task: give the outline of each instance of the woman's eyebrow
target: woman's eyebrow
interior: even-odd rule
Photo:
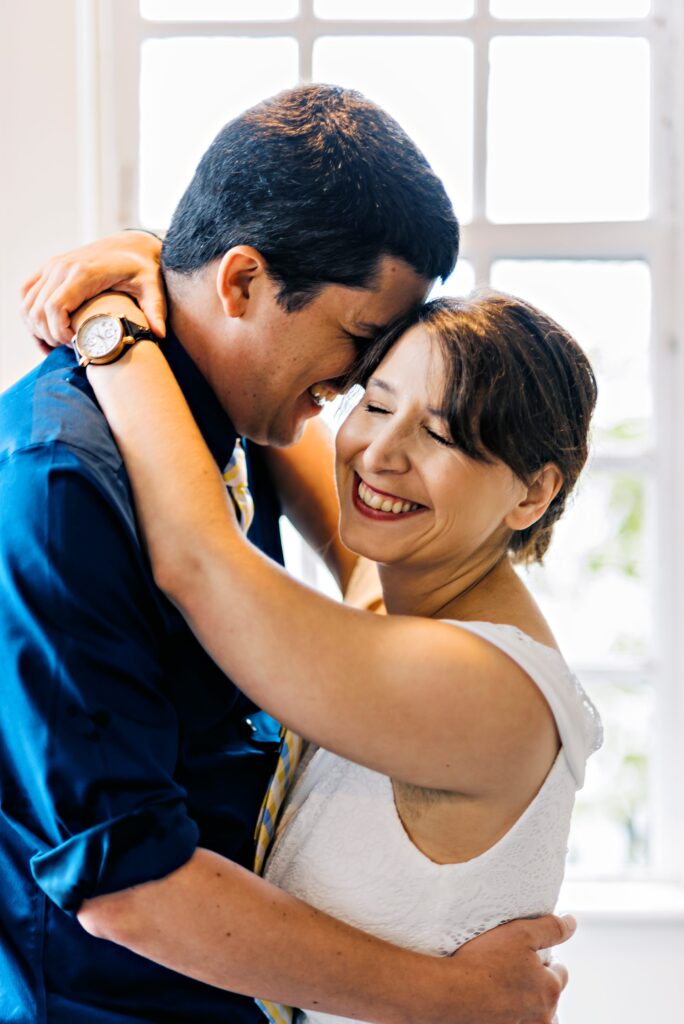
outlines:
[[[394,387],[387,382],[377,377],[373,377],[369,379],[367,387],[372,385],[393,395],[395,395],[396,391]]]

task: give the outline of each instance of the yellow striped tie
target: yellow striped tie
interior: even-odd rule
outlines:
[[[239,517],[241,526],[245,533],[249,530],[254,514],[254,504],[249,488],[245,453],[238,437],[232,456],[223,473],[223,479],[227,486]]]
[[[302,751],[302,739],[295,733],[283,727],[281,731],[281,746],[277,766],[265,797],[255,831],[256,847],[254,869],[257,874],[262,873],[267,853],[274,835],[279,813],[295,773]],[[292,1008],[262,1000],[256,999],[257,1004],[271,1024],[292,1024],[294,1013]]]

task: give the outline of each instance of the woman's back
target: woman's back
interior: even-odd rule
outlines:
[[[460,863],[435,863],[413,843],[399,815],[391,779],[323,750],[317,750],[301,773],[288,802],[267,868],[268,879],[324,911],[389,941],[427,953],[446,956],[467,940],[512,918],[539,915],[553,910],[563,875],[571,813],[576,789],[583,784],[585,760],[600,744],[601,731],[597,713],[570,672],[558,651],[539,643],[512,626],[489,623],[457,623],[498,647],[524,668],[550,703],[563,745],[543,785],[515,823],[487,851]],[[328,1015],[308,1013],[306,1021],[331,1021]]]

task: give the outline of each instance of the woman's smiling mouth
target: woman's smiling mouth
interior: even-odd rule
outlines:
[[[400,519],[426,510],[425,506],[407,500],[401,497],[376,490],[362,480],[358,474],[354,473],[352,494],[354,506],[361,514],[373,519],[385,521]]]

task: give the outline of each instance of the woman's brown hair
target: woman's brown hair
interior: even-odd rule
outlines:
[[[588,458],[590,421],[597,399],[597,385],[590,362],[578,343],[550,317],[519,298],[496,292],[478,292],[466,298],[437,298],[397,321],[360,360],[353,379],[364,386],[393,344],[410,328],[420,324],[442,344],[448,373],[443,406],[453,441],[470,457],[479,461],[502,460],[526,484],[547,463],[556,464],[563,478],[562,486],[542,517],[526,529],[512,533],[508,547],[514,562],[541,562],[550,543],[553,527],[564,511],[567,500]]]

